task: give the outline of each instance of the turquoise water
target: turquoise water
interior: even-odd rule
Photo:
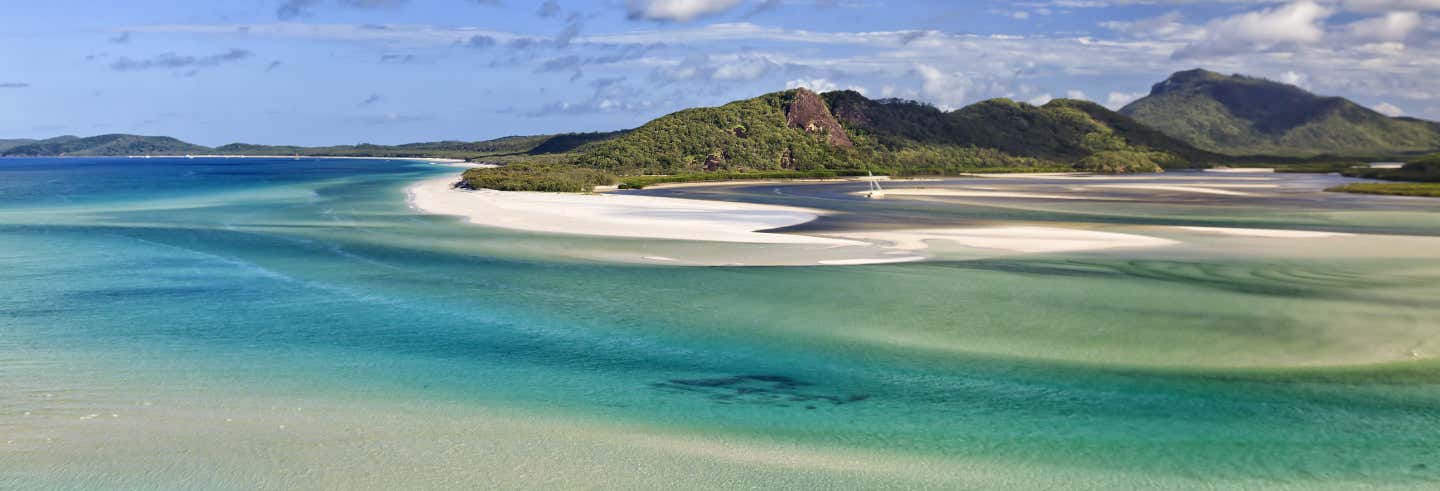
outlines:
[[[529,234],[463,225],[457,219],[419,215],[404,204],[407,184],[457,169],[404,161],[326,160],[35,159],[0,163],[0,488],[581,487],[1196,488],[1430,488],[1440,482],[1440,364],[1435,363],[1440,265],[1438,206],[1428,201],[1314,193],[1332,177],[1285,177],[1287,193],[1249,199],[1149,196],[1140,202],[1036,203],[1032,200],[894,200],[879,204],[845,198],[852,185],[718,187],[652,193],[824,207],[840,213],[806,226],[815,230],[881,227],[900,218],[928,223],[1064,222],[1146,227],[1161,225],[1271,226],[1368,234],[1329,242],[1205,238],[1165,231],[1188,242],[1175,249],[1036,256],[1007,256],[863,267],[692,268],[615,264],[577,259],[567,251],[644,245],[638,241]]]

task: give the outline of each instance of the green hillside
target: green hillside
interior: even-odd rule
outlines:
[[[1388,155],[1440,149],[1440,124],[1411,118],[1392,118],[1339,97],[1320,97],[1295,86],[1241,75],[1225,75],[1197,69],[1177,73],[1153,87],[1150,95],[1133,102],[1119,111],[1138,121],[1205,150],[1233,155],[1280,155],[1307,156],[1323,154],[1348,155]]]
[[[35,143],[38,140],[30,139],[0,139],[0,155],[12,148]]]
[[[912,101],[868,99],[855,92],[833,92],[820,96],[803,88],[733,102],[719,107],[690,109],[661,117],[615,139],[593,145],[575,161],[579,165],[622,175],[733,172],[839,170],[873,168],[904,174],[961,172],[991,169],[1073,169],[1109,172],[1145,172],[1200,163],[1213,155],[1146,128],[1127,117],[1086,101],[1057,100],[1040,107],[1003,99],[988,100],[950,113]]]

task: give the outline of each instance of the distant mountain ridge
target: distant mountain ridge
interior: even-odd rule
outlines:
[[[1440,149],[1440,123],[1410,118],[1392,118],[1343,98],[1318,96],[1296,86],[1242,75],[1225,75],[1201,69],[1178,72],[1153,86],[1150,94],[1125,106],[1119,112],[1167,134],[1205,150],[1232,155],[1276,155],[1309,156],[1321,154],[1350,155],[1383,155]]]
[[[283,155],[418,158],[475,158],[493,156],[531,156],[569,152],[588,144],[618,136],[624,132],[572,133],[550,135],[512,136],[476,142],[449,141],[388,145],[365,144],[315,147],[234,143],[212,148],[185,142],[171,137],[122,134],[111,134],[82,138],[68,135],[44,140],[24,139],[0,140],[0,156],[18,157],[175,155],[200,154],[231,155]]]
[[[3,155],[8,156],[108,156],[162,154],[183,154],[209,150],[205,147],[184,142],[170,137],[121,134],[109,134],[83,138],[65,136],[27,143],[4,150]]]

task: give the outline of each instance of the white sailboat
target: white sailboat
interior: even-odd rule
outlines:
[[[878,199],[886,197],[883,189],[880,185],[877,178],[871,172],[867,170],[869,189],[864,195],[866,197],[872,199]]]

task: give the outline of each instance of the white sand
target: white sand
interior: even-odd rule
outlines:
[[[1213,168],[1211,169],[1204,169],[1203,172],[1224,173],[1275,173],[1275,168]]]
[[[913,262],[926,260],[927,258],[923,256],[908,256],[904,257],[879,259],[852,259],[824,260],[818,261],[819,264],[826,265],[850,265],[883,264]]]
[[[1083,195],[1068,195],[999,191],[982,190],[978,187],[974,190],[964,189],[936,188],[892,188],[884,190],[886,197],[905,196],[938,197],[968,197],[991,198],[1018,198],[1041,199],[1078,200],[1096,199],[1107,200],[1111,198],[1090,197]],[[869,192],[863,191],[850,194],[862,196]]]
[[[1142,190],[1168,191],[1177,192],[1237,196],[1249,196],[1252,194],[1213,187],[1209,187],[1189,185],[1171,185],[1136,183],[1121,183],[1119,184],[1098,184],[1084,186],[1088,188],[1129,189]]]
[[[970,228],[916,229],[869,232],[846,232],[842,237],[891,243],[892,247],[909,250],[922,250],[928,248],[927,241],[947,241],[974,248],[991,249],[1023,253],[1042,253],[1069,252],[1125,248],[1157,247],[1175,245],[1179,242],[1166,239],[1138,235],[1054,227],[1032,226],[1006,226],[1002,227]]]
[[[1204,227],[1181,226],[1176,228],[1192,231],[1222,235],[1267,238],[1323,238],[1352,236],[1353,234],[1334,232],[1266,229],[1236,228]]]
[[[961,176],[1018,179],[1065,181],[1137,181],[1162,179],[1168,181],[1191,180],[1210,180],[1223,179],[1227,181],[1275,181],[1277,177],[1269,176],[1227,176],[1223,177],[1196,173],[1192,175],[1183,175],[1174,173],[1138,174],[1126,174],[1122,175],[1077,173],[1047,174],[1015,173],[1011,174],[958,174]]]
[[[1066,172],[1064,173],[959,173],[955,176],[968,177],[997,178],[1016,178],[1039,179],[1088,179],[1097,176],[1093,173],[1077,172]]]
[[[411,206],[425,213],[463,217],[478,225],[536,232],[617,237],[748,243],[829,245],[866,245],[855,241],[801,235],[762,233],[756,231],[805,223],[818,217],[820,211],[794,207],[642,196],[528,192],[472,191],[453,189],[454,177],[446,177],[419,182],[408,189]]]

